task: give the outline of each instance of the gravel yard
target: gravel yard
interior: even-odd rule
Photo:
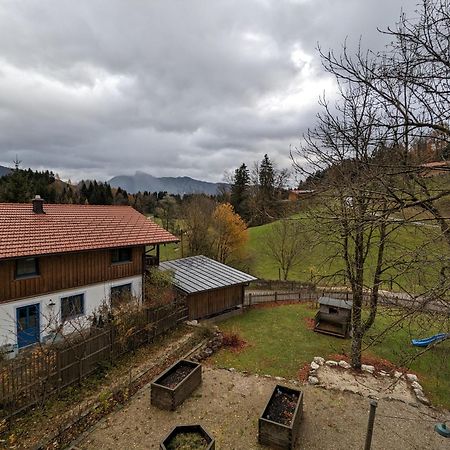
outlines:
[[[143,449],[159,449],[159,443],[174,425],[181,424],[200,423],[215,437],[217,450],[261,449],[257,442],[258,419],[277,381],[274,379],[203,367],[203,385],[174,412],[160,410],[150,405],[149,386],[143,389],[122,409],[108,416],[74,445],[74,449],[92,450]],[[304,415],[296,448],[312,450],[341,449],[352,449],[359,450],[363,447],[367,422],[369,399],[360,395],[308,386],[300,386],[304,391]],[[433,409],[420,405],[414,406],[393,400],[379,400],[372,450],[406,449],[437,450],[448,449],[448,440],[437,435],[433,430],[436,414]]]

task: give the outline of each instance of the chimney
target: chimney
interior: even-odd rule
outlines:
[[[33,212],[36,214],[45,214],[43,206],[44,204],[44,200],[39,196],[41,195],[36,195],[34,199],[32,201],[33,208]]]

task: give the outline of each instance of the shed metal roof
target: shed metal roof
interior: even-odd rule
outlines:
[[[204,256],[194,256],[180,259],[162,262],[159,266],[160,270],[170,270],[174,272],[174,283],[177,288],[188,294],[197,293],[250,282],[256,280],[257,278],[226,265]]]
[[[352,309],[353,302],[352,301],[333,298],[331,297],[320,297],[319,299],[319,303],[323,305],[335,307],[345,309]]]

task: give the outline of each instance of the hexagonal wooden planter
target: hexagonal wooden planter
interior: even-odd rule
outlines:
[[[199,434],[206,440],[207,445],[203,450],[215,450],[215,441],[213,437],[200,425],[196,424],[197,425],[179,425],[173,428],[172,430],[160,444],[160,450],[167,450],[175,437],[181,433],[186,434],[186,433]]]
[[[151,384],[151,404],[165,410],[175,410],[181,404],[182,404],[201,383],[202,377],[201,364],[186,360],[179,360],[156,378]]]
[[[285,386],[277,385],[274,390],[259,420],[258,426],[259,430],[259,444],[266,445],[278,450],[289,450],[293,449],[298,436],[301,419],[303,412],[303,392],[297,389],[293,389]],[[283,404],[280,399],[289,397],[289,407],[283,411]],[[284,424],[280,417],[284,417]],[[279,407],[275,408],[276,403]],[[274,414],[274,408],[277,410]]]

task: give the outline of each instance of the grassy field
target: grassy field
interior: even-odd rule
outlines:
[[[317,308],[304,304],[297,304],[266,308],[253,309],[242,315],[220,323],[221,330],[238,334],[249,344],[239,352],[224,349],[214,356],[214,363],[221,367],[233,367],[239,370],[246,370],[254,373],[296,378],[300,369],[307,363],[311,362],[314,356],[327,356],[335,354],[348,354],[350,341],[315,333],[307,327],[306,321],[314,316]],[[428,316],[424,316],[410,326],[396,327],[379,342],[371,346],[363,355],[387,359],[398,366],[409,366],[410,370],[418,374],[426,392],[435,404],[450,408],[450,370],[448,364],[450,356],[450,339],[417,358],[410,361],[421,350],[409,344],[411,337],[422,338],[443,330],[423,325],[431,323]],[[394,322],[395,318],[391,311],[381,311],[371,335],[373,336]]]
[[[311,237],[305,237],[305,248],[301,260],[291,271],[288,278],[292,280],[308,282],[313,281],[319,281],[323,278],[334,274],[343,268],[343,261],[334,257],[338,248],[331,243],[319,243],[311,242]],[[257,227],[249,228],[249,251],[252,256],[253,264],[251,273],[260,278],[269,279],[279,279],[278,263],[266,253],[266,238],[274,224],[267,224]],[[428,242],[431,235],[438,232],[436,228],[417,225],[410,225],[400,228],[392,234],[386,247],[386,260],[392,260],[400,256],[413,251]],[[402,275],[397,281],[411,289],[415,289],[410,284],[422,285],[425,277],[431,278],[437,271],[432,272],[432,267],[428,265],[425,271],[421,265],[421,280],[415,271]],[[437,244],[427,246],[428,255],[442,252],[442,248]],[[370,262],[375,260],[377,248],[374,247],[368,256],[368,267],[375,267]],[[385,273],[386,284],[382,287],[390,289],[389,277],[398,275],[393,268],[391,274]],[[366,274],[366,280],[370,275],[370,269]],[[336,280],[334,284],[343,283]]]
[[[346,284],[341,275],[331,280],[331,276],[343,270],[344,264],[341,258],[336,257],[337,251],[337,246],[331,242],[318,242],[319,238],[310,233],[309,235],[299,235],[297,239],[304,239],[305,243],[301,260],[290,270],[288,280],[326,284],[339,285]],[[436,261],[442,256],[443,248],[439,235],[439,228],[419,223],[400,227],[390,235],[386,245],[385,260],[389,264],[398,259],[402,262],[408,261],[408,253],[413,254],[421,247],[423,253],[420,258],[427,258],[431,261]],[[267,252],[266,246],[267,238],[276,222],[248,229],[249,238],[247,246],[248,261],[244,265],[251,274],[263,279],[275,280],[280,278],[278,263]],[[405,271],[395,266],[383,274],[384,282],[381,288],[396,291],[423,292],[423,286],[434,285],[439,274],[439,269],[424,260],[418,264],[412,265]],[[182,252],[181,243],[161,245],[161,261],[180,258],[188,254],[186,241]],[[366,268],[365,279],[369,286],[374,265],[378,248],[374,246],[369,253]],[[308,229],[311,219],[307,219],[304,215],[299,214],[291,217],[300,219]],[[434,238],[436,242],[430,243]]]

